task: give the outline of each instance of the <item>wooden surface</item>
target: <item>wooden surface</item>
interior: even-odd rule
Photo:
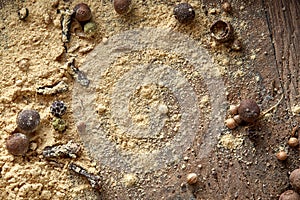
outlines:
[[[264,4],[266,11],[268,26],[273,44],[275,54],[276,66],[278,72],[278,76],[281,82],[281,85],[285,95],[285,102],[287,107],[288,115],[292,116],[291,110],[291,106],[299,103],[300,95],[299,83],[300,75],[300,8],[300,1],[296,0],[288,1],[281,0],[275,1],[268,0],[270,1],[264,1]]]
[[[228,66],[228,74],[224,78],[228,94],[228,102],[236,103],[245,98],[254,98],[261,106],[262,110],[266,110],[280,100],[283,94],[284,97],[279,106],[271,112],[269,117],[250,127],[241,127],[233,131],[233,135],[244,135],[243,147],[234,151],[217,148],[205,159],[197,160],[197,146],[193,147],[194,151],[186,154],[191,158],[189,162],[189,171],[197,172],[201,180],[195,186],[187,186],[182,184],[185,180],[185,171],[171,167],[167,174],[172,178],[156,177],[151,177],[152,184],[156,184],[155,180],[163,180],[164,184],[157,187],[157,193],[150,192],[145,194],[145,199],[175,199],[203,199],[208,200],[239,199],[243,200],[248,199],[259,200],[278,199],[280,193],[292,188],[288,178],[291,171],[299,167],[299,148],[289,148],[286,143],[290,135],[292,128],[300,125],[300,118],[292,114],[292,107],[300,103],[299,89],[300,69],[299,63],[300,57],[300,0],[253,0],[247,1],[231,0],[233,9],[232,13],[236,31],[243,42],[243,51],[236,53],[228,52],[228,58],[243,60],[241,67],[233,63]],[[289,157],[287,161],[281,162],[276,159],[275,155],[282,146],[288,151]],[[221,6],[220,1],[214,0],[202,0],[207,10]],[[108,199],[113,196],[115,191],[106,190],[103,199]],[[133,193],[139,193],[138,188],[127,191],[121,190],[121,194]],[[246,75],[237,78],[234,72],[241,71]],[[246,24],[246,28],[236,25],[242,23]],[[3,5],[4,1],[0,1],[0,9]]]

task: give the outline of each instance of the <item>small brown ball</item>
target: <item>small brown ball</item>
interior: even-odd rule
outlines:
[[[290,175],[289,179],[292,186],[295,190],[296,192],[300,192],[300,169],[295,169]]]
[[[241,101],[240,106],[239,104],[238,112],[242,120],[246,122],[251,123],[255,122],[259,117],[260,113],[260,109],[256,102],[254,100],[250,99],[246,99],[246,100]]]
[[[234,115],[238,114],[238,106],[236,105],[230,105],[229,110],[230,114]]]
[[[39,113],[35,110],[23,110],[18,114],[17,119],[17,125],[20,130],[26,133],[31,133],[35,131],[40,123],[40,117]]]
[[[286,152],[285,151],[281,151],[276,154],[277,159],[282,161],[286,160],[288,156]]]
[[[242,122],[242,118],[241,120],[240,115],[235,115],[233,118],[238,125],[240,125]]]
[[[74,8],[74,13],[75,19],[76,19],[80,22],[84,22],[89,21],[92,17],[92,15],[91,10],[87,4],[83,3],[81,3],[77,4]]]
[[[194,19],[195,17],[195,13],[194,9],[190,4],[186,3],[181,3],[177,5],[174,8],[173,12],[175,17],[180,23],[185,24],[191,23]]]
[[[23,155],[28,151],[29,145],[29,140],[27,136],[21,133],[15,133],[8,138],[6,142],[6,145],[8,152],[14,155]]]
[[[113,2],[115,11],[119,14],[125,14],[129,11],[131,3],[131,0],[114,0]]]
[[[233,118],[228,118],[230,119],[225,120],[225,124],[229,129],[233,129],[237,127],[238,126],[236,122]]]
[[[189,173],[187,176],[187,183],[191,185],[197,183],[198,179],[198,175],[195,173]]]
[[[288,145],[292,147],[297,147],[295,146],[299,145],[299,140],[295,137],[291,137],[288,141]]]
[[[280,195],[279,200],[300,200],[300,195],[294,191],[292,190],[288,190],[286,191]]]

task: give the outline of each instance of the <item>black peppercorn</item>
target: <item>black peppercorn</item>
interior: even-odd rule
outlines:
[[[29,140],[27,136],[21,133],[15,133],[8,138],[6,142],[6,145],[8,152],[14,155],[23,155],[28,151],[29,145]]]
[[[130,8],[131,2],[131,0],[114,0],[113,2],[115,11],[119,14],[124,14],[128,12]]]
[[[17,125],[20,130],[26,133],[31,133],[35,131],[40,123],[40,117],[39,113],[35,110],[24,110],[20,112],[17,117]]]
[[[91,10],[87,4],[83,3],[81,3],[77,4],[74,8],[74,13],[75,19],[76,19],[80,22],[85,22],[90,20],[92,16]]]
[[[62,101],[54,101],[50,107],[50,110],[51,114],[57,117],[61,117],[64,113],[65,114],[67,108],[64,102]]]
[[[251,123],[255,122],[259,117],[260,113],[260,109],[259,107],[254,100],[250,99],[246,99],[246,100],[241,101],[240,106],[239,104],[238,112],[240,116],[241,119],[246,122]]]
[[[191,23],[194,20],[195,16],[195,12],[193,8],[190,4],[186,3],[180,3],[174,7],[174,15],[175,17],[180,23],[185,24]]]

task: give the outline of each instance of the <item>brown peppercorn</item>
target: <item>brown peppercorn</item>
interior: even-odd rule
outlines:
[[[295,137],[291,137],[288,141],[288,145],[292,147],[296,147],[299,143],[299,140]]]
[[[230,119],[225,120],[225,124],[229,129],[233,129],[237,127],[238,126],[236,122],[233,118],[228,118]]]
[[[286,152],[285,151],[281,151],[276,154],[277,159],[283,161],[287,159],[287,157],[288,157]]]
[[[40,117],[39,113],[35,110],[23,110],[18,114],[17,119],[17,125],[19,129],[25,133],[31,133],[35,131],[40,123]]]
[[[178,21],[179,22],[183,24],[187,24],[192,22],[194,20],[195,16],[195,12],[193,7],[188,3],[180,3],[175,6],[173,12],[175,17]]]
[[[294,172],[293,170],[290,176],[290,180],[291,184],[296,191],[299,192],[300,190],[300,167],[299,169],[295,169]]]
[[[29,140],[27,136],[21,133],[15,133],[8,138],[6,142],[6,145],[8,152],[14,155],[23,155],[28,151],[29,145]]]
[[[292,190],[288,190],[286,191],[280,195],[279,200],[300,200],[300,195],[294,191]]]
[[[296,192],[300,192],[300,169],[295,169],[290,175],[289,179],[292,186],[295,190]]]
[[[198,179],[198,175],[195,173],[189,173],[187,176],[187,183],[191,185],[192,184],[193,184],[197,183]]]
[[[238,106],[236,105],[230,105],[229,110],[230,114],[235,115],[238,113]]]
[[[74,13],[75,19],[76,19],[80,22],[85,22],[90,20],[92,16],[91,10],[87,4],[83,3],[81,3],[77,4],[74,8]]]
[[[242,118],[241,120],[240,115],[235,115],[233,118],[238,125],[242,123]]]
[[[225,12],[230,13],[232,10],[231,4],[229,2],[225,2],[222,4],[222,8]]]
[[[247,99],[242,101],[241,102],[239,106],[238,111],[241,119],[246,122],[251,123],[255,122],[259,117],[260,113],[260,109],[255,101],[251,99]]]
[[[115,11],[119,14],[125,14],[129,11],[131,3],[131,0],[114,0],[113,2]]]

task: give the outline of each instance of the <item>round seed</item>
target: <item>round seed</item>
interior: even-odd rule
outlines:
[[[197,183],[198,179],[198,175],[195,173],[191,173],[187,175],[187,183],[189,184],[193,184]]]
[[[29,145],[29,140],[26,135],[25,135],[21,133],[15,133],[8,138],[6,142],[6,145],[8,152],[14,155],[23,155],[28,151]]]
[[[125,14],[129,11],[131,3],[131,0],[114,0],[113,2],[115,11],[119,14]]]
[[[288,157],[286,152],[285,151],[281,151],[276,154],[277,159],[283,161],[287,159],[287,157]]]
[[[20,130],[26,133],[31,133],[35,131],[40,123],[40,117],[39,113],[35,110],[24,110],[20,112],[17,117],[17,125]]]
[[[174,7],[174,11],[173,12],[175,17],[180,23],[185,24],[191,23],[194,20],[195,16],[195,12],[193,8],[190,4],[186,3],[180,3]]]
[[[291,137],[288,141],[288,145],[292,147],[296,147],[299,143],[299,140],[295,137]]]
[[[75,19],[76,19],[80,22],[85,22],[90,20],[92,16],[91,10],[87,4],[83,3],[81,3],[77,4],[74,8],[74,13]]]

